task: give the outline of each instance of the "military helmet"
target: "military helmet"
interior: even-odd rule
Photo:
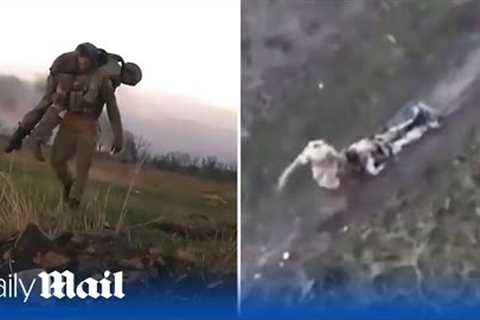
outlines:
[[[121,79],[122,83],[123,83],[130,86],[134,86],[140,82],[142,78],[142,72],[140,68],[137,64],[130,62],[128,62],[123,65],[121,73]]]
[[[98,67],[100,67],[104,65],[108,62],[108,54],[106,50],[104,49],[99,48],[98,50],[97,48],[97,63]]]
[[[352,150],[350,149],[346,151],[345,155],[347,160],[349,164],[356,166],[360,165],[360,158],[356,150]]]
[[[92,61],[95,65],[97,67],[99,63],[98,58],[99,60],[99,52],[98,48],[94,45],[88,42],[86,42],[78,45],[75,50],[78,54],[80,56],[85,57]]]

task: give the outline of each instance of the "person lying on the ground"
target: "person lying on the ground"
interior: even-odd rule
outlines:
[[[340,153],[333,147],[322,140],[317,140],[313,141],[310,141],[304,149],[288,167],[283,172],[278,181],[277,190],[282,190],[286,185],[292,173],[300,166],[311,164],[312,176],[319,186],[329,189],[337,189],[340,185],[339,172],[345,160],[342,154]]]
[[[388,144],[386,141],[374,138],[365,138],[349,146],[345,152],[345,156],[348,163],[352,168],[354,170],[360,172],[366,172],[371,175],[376,176],[385,168],[385,163],[391,155],[390,149]]]
[[[406,146],[416,141],[431,128],[438,128],[440,118],[436,111],[420,101],[419,103],[407,109],[408,113],[406,117],[402,117],[400,122],[391,125],[381,132],[369,138],[362,139],[339,152],[332,146],[321,140],[310,141],[302,152],[297,157],[283,172],[278,181],[277,190],[283,190],[291,175],[299,166],[311,164],[313,178],[317,181],[319,186],[329,189],[336,189],[340,187],[340,176],[349,171],[366,173],[373,176],[377,175],[385,169],[387,161],[397,154]]]
[[[82,75],[73,77],[63,74],[63,78],[58,80],[57,90],[53,97],[53,103],[48,109],[38,124],[31,133],[31,145],[33,153],[36,159],[40,161],[45,161],[41,147],[49,141],[53,131],[61,122],[69,104],[79,104],[83,99],[85,103],[92,104],[96,101],[101,85],[104,79],[110,79],[116,88],[123,83],[135,85],[141,80],[141,70],[136,64],[130,63],[123,63],[123,59],[120,60],[116,57],[108,56],[106,63],[98,68],[95,72],[88,76]],[[79,50],[80,60],[85,59],[94,59],[94,53],[87,49]]]
[[[404,147],[418,140],[429,130],[440,126],[438,113],[432,108],[422,102],[420,102],[402,111],[402,118],[400,122],[392,125],[380,133],[376,134],[372,137],[363,139],[349,146],[346,151],[346,158],[350,166],[358,171],[362,171],[374,176],[378,175],[385,167],[388,160],[402,151]]]

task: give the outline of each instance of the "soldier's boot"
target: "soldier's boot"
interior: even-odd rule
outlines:
[[[73,184],[73,180],[69,181],[64,184],[63,194],[63,198],[64,202],[65,203],[69,204],[71,200],[70,198],[70,194]]]
[[[7,146],[4,151],[7,153],[10,153],[16,150],[20,150],[22,146],[22,143],[25,137],[30,133],[29,130],[24,129],[23,127],[19,126],[10,138],[9,142]]]
[[[43,153],[42,148],[43,144],[42,141],[38,140],[34,140],[31,145],[31,150],[36,160],[37,160],[41,162],[45,162],[46,161],[44,156]]]
[[[73,198],[69,200],[68,204],[70,209],[73,210],[78,210],[80,207],[80,200]]]

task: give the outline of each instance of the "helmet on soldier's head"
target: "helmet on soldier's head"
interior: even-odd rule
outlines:
[[[108,61],[108,54],[106,50],[104,49],[99,48],[98,50],[97,48],[97,64],[99,67],[105,65]]]
[[[350,164],[355,166],[360,165],[360,158],[358,154],[355,150],[350,150],[352,149],[348,150],[347,150],[345,155],[347,160]]]
[[[78,52],[85,49],[90,49],[97,50],[97,47],[93,44],[89,42],[84,42],[79,44],[78,44],[75,50],[76,51]]]
[[[134,86],[140,82],[142,78],[142,72],[140,68],[137,64],[130,62],[128,62],[124,64],[124,65],[121,72],[121,79],[122,83],[123,83],[130,86]]]
[[[96,46],[88,42],[86,42],[78,45],[75,50],[78,54],[80,57],[84,57],[89,59],[95,66],[98,66],[98,50]]]

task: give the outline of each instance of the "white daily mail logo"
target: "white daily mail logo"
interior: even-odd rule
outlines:
[[[23,295],[23,302],[27,304],[32,294],[33,290],[36,286],[40,286],[39,295],[41,298],[48,299],[56,298],[57,299],[84,299],[88,298],[99,299],[124,298],[125,294],[123,290],[123,271],[112,273],[109,271],[105,271],[102,279],[98,280],[90,277],[78,283],[75,280],[75,274],[67,270],[62,272],[55,271],[50,273],[44,272],[39,273],[37,277],[32,279],[28,282],[19,277],[16,273],[9,275],[8,279],[0,279],[0,298],[21,298]]]

